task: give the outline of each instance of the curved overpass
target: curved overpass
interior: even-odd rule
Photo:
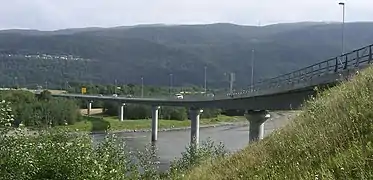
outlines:
[[[249,109],[254,110],[286,110],[299,108],[304,101],[310,96],[315,94],[314,88],[316,87],[332,86],[341,81],[350,75],[356,73],[357,70],[366,66],[361,66],[357,68],[348,69],[335,73],[319,75],[317,77],[313,77],[307,81],[296,83],[291,83],[282,85],[275,88],[238,94],[236,94],[232,97],[227,96],[218,98],[192,99],[194,98],[186,99],[160,98],[134,98],[106,96],[74,94],[54,94],[53,97],[59,97],[85,99],[92,101],[98,100],[107,101],[114,101],[120,103],[125,103],[144,104],[154,106],[179,106],[193,108],[212,108],[235,109],[241,109],[245,110]]]
[[[372,61],[373,44],[345,54],[312,65],[287,74],[281,75],[277,77],[258,82],[249,90],[243,90],[235,93],[230,96],[225,95],[218,95],[214,98],[192,98],[183,100],[170,98],[131,98],[121,97],[103,96],[72,94],[66,94],[52,95],[56,97],[67,97],[91,100],[100,100],[115,101],[121,103],[130,103],[145,104],[155,106],[181,106],[195,108],[214,108],[237,109],[268,110],[284,110],[297,108],[311,95],[315,95],[314,87],[319,86],[328,86],[333,85],[354,73],[358,70],[367,67]]]
[[[348,78],[359,70],[369,66],[373,60],[373,44],[333,58],[329,59],[284,75],[258,82],[248,90],[243,90],[235,93],[228,96],[224,95],[216,96],[215,99],[202,98],[194,99],[183,99],[183,100],[167,98],[133,98],[74,94],[53,94],[54,97],[77,98],[88,100],[88,115],[93,100],[115,101],[121,103],[120,120],[123,120],[123,110],[125,103],[147,104],[152,106],[152,141],[157,141],[158,115],[159,106],[182,106],[190,108],[191,130],[191,143],[198,143],[199,137],[199,118],[202,108],[217,108],[232,109],[255,110],[261,111],[247,111],[246,116],[250,122],[249,131],[249,141],[263,138],[264,128],[264,123],[269,117],[267,112],[262,110],[286,110],[300,107],[303,102],[311,95],[315,94],[315,86],[319,87],[332,86],[343,80]]]

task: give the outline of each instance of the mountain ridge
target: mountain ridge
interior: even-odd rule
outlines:
[[[140,78],[144,77],[146,84],[166,86],[170,84],[170,73],[174,79],[172,83],[176,86],[191,85],[203,86],[204,66],[207,66],[208,83],[209,87],[228,87],[228,78],[226,74],[234,72],[237,78],[236,87],[247,87],[250,83],[252,50],[254,50],[254,80],[276,76],[336,56],[341,53],[341,26],[337,23],[313,22],[277,24],[263,26],[242,26],[234,24],[222,23],[195,25],[157,25],[123,26],[111,28],[85,28],[57,30],[52,33],[41,33],[37,31],[0,31],[0,54],[36,54],[71,55],[88,59],[95,59],[95,61],[83,62],[58,60],[53,62],[47,60],[20,58],[1,57],[0,72],[10,72],[0,79],[0,84],[15,85],[14,77],[16,76],[19,84],[39,83],[47,81],[57,86],[68,80],[98,83],[113,83],[116,78],[122,83],[140,83]],[[352,50],[373,43],[373,23],[367,22],[345,23],[345,45],[346,51]],[[63,66],[67,66],[71,69],[63,70]],[[46,69],[42,67],[49,67],[52,69]]]

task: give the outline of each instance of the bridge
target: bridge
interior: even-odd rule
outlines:
[[[53,94],[54,97],[74,98],[85,99],[88,101],[88,115],[90,113],[92,102],[96,100],[105,101],[114,101],[120,103],[119,119],[123,122],[124,107],[126,103],[131,103],[144,104],[152,106],[152,141],[157,141],[158,123],[158,111],[160,106],[181,106],[190,108],[191,132],[191,143],[198,143],[199,139],[199,118],[204,108],[212,108],[239,109],[246,110],[245,116],[249,121],[249,141],[254,141],[263,138],[264,132],[264,123],[270,116],[268,112],[272,110],[286,110],[299,108],[305,100],[311,96],[316,94],[315,87],[328,87],[333,86],[355,74],[359,70],[365,68],[370,65],[373,59],[373,44],[372,44],[339,56],[320,62],[298,70],[272,78],[257,82],[251,87],[232,94],[221,94],[211,98],[171,99],[173,98],[133,98],[92,95],[70,94]]]

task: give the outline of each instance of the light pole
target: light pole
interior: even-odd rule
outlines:
[[[169,84],[170,82],[169,87],[169,95],[171,96],[172,95],[173,83],[173,75],[171,72],[169,75],[169,82],[170,80]]]
[[[144,88],[144,79],[142,75],[141,80],[141,96],[143,99],[144,90],[143,92]]]
[[[252,55],[251,58],[251,91],[253,91],[254,77],[254,57],[255,59],[254,54],[255,50],[253,48],[251,54]]]
[[[204,86],[205,96],[207,92],[207,66],[204,66]]]
[[[114,87],[115,85],[114,94],[117,94],[117,79],[115,79],[115,83]]]
[[[345,3],[341,2],[338,4],[341,5],[343,9],[342,26],[342,33],[341,44],[342,42],[341,46],[342,50],[341,48],[342,53],[341,55],[345,54],[344,53],[344,33],[345,29],[344,31],[345,27],[344,28],[345,24]]]

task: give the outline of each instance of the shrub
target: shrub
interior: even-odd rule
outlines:
[[[54,126],[68,124],[74,124],[75,122],[80,120],[80,114],[78,111],[78,107],[74,101],[66,99],[56,98],[51,98],[48,91],[43,91],[41,95],[37,95],[38,98],[35,98],[35,95],[30,92],[22,91],[5,91],[0,93],[0,98],[7,101],[7,102],[11,102],[10,106],[12,107],[14,118],[15,119],[14,123],[16,126],[21,123],[27,126],[39,127],[50,126]]]
[[[201,118],[214,118],[220,115],[222,111],[220,110],[222,109],[217,109],[205,108],[207,109],[203,109],[203,113],[201,114]]]
[[[186,146],[186,151],[182,153],[182,157],[179,159],[174,160],[171,164],[171,165],[170,169],[168,173],[168,177],[172,179],[177,179],[181,178],[193,168],[197,167],[201,164],[207,161],[213,161],[217,159],[223,158],[229,155],[228,151],[226,150],[224,145],[221,142],[217,145],[210,139],[207,140],[202,142],[202,144],[198,146],[195,144],[190,144],[187,148]]]
[[[217,146],[210,141],[203,143],[200,148],[193,146],[188,147],[186,152],[182,154],[182,158],[173,162],[170,171],[165,173],[161,173],[157,171],[157,163],[156,150],[153,145],[148,145],[144,152],[131,152],[125,144],[113,135],[106,136],[105,139],[98,143],[94,143],[89,135],[77,133],[70,133],[63,131],[37,131],[34,135],[20,129],[14,129],[12,135],[5,133],[0,134],[0,167],[0,176],[4,179],[30,180],[47,179],[53,180],[68,179],[80,180],[87,179],[113,179],[117,180],[132,179],[178,179],[182,177],[185,172],[207,160],[213,160],[217,158],[223,157],[228,154],[221,144]]]
[[[187,111],[187,109],[183,107],[174,107],[164,106],[166,107],[161,107],[160,112],[160,116],[162,119],[171,120],[186,120],[188,116]]]
[[[134,164],[124,144],[118,141],[115,137],[109,136],[102,142],[92,149],[92,141],[88,135],[81,135],[62,132],[46,132],[48,131],[39,132],[37,136],[31,136],[19,131],[15,135],[9,136],[1,135],[0,140],[2,145],[0,149],[0,174],[3,179],[31,180],[35,179],[74,179],[78,180],[89,179],[141,179],[141,175],[136,164]]]

